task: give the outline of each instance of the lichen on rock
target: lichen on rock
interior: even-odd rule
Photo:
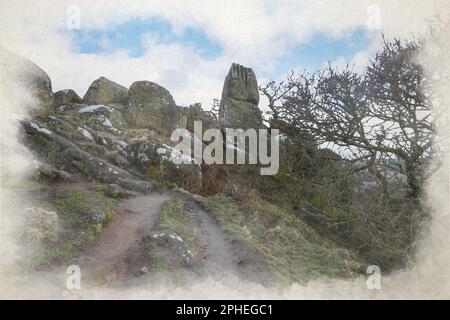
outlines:
[[[101,104],[122,103],[126,103],[128,99],[128,89],[104,77],[100,77],[91,84],[83,98],[83,102],[89,105]]]
[[[82,103],[82,100],[74,90],[70,89],[64,89],[66,90],[61,90],[54,93],[54,103],[55,107],[59,107],[67,104],[78,103]]]
[[[261,110],[258,108],[259,98],[259,90],[255,74],[251,68],[247,68],[238,64],[233,63],[225,80],[222,93],[222,97],[219,110],[219,125],[224,128],[258,129],[264,127],[263,123]]]
[[[148,128],[164,134],[169,134],[176,128],[182,126],[182,108],[176,105],[172,96],[168,90],[157,84],[149,81],[137,81],[132,84],[129,89],[129,105],[126,112],[126,117],[131,127],[136,128]]]

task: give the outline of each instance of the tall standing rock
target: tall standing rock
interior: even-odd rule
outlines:
[[[252,128],[256,129],[264,127],[263,123],[261,110],[258,108],[259,96],[258,86],[255,74],[251,68],[247,68],[238,64],[233,63],[225,80],[223,88],[222,97],[219,110],[219,123],[221,127],[247,129]]]
[[[93,105],[104,104],[102,105],[117,103],[122,104],[126,104],[128,99],[128,89],[104,77],[100,77],[93,82],[89,87],[86,93],[83,98],[84,103],[89,105]]]

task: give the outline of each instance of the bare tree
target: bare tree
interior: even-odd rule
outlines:
[[[264,85],[260,85],[259,88],[260,92],[268,99],[268,106],[272,113],[272,119],[278,119],[278,114],[279,104],[292,88],[294,72],[293,71],[288,74],[286,81],[281,81],[279,84],[274,81],[270,81]]]
[[[348,66],[342,69],[338,69],[330,65],[323,70],[310,74],[303,73],[297,76],[290,74],[286,80],[278,85],[271,83],[261,88],[262,93],[269,97],[269,103],[274,115],[300,130],[313,135],[319,144],[330,143],[350,162],[355,164],[354,168],[358,170],[366,169],[379,179],[387,192],[387,180],[388,172],[396,172],[406,177],[409,197],[416,198],[420,196],[425,175],[425,164],[434,154],[434,121],[431,106],[433,95],[430,84],[420,63],[416,60],[424,45],[419,41],[403,42],[399,40],[387,41],[383,38],[384,46],[371,61],[363,74],[357,73]]]

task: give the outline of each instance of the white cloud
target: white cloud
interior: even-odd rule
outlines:
[[[272,72],[276,76],[276,63],[296,45],[307,42],[316,32],[321,32],[330,37],[342,37],[359,27],[365,27],[368,18],[367,9],[372,4],[380,7],[381,26],[387,35],[409,36],[426,28],[426,21],[440,6],[440,0],[404,0],[400,1],[376,0],[327,1],[299,0],[262,1],[252,0],[202,1],[198,0],[188,1],[162,0],[146,1],[142,0],[124,1],[115,0],[105,1],[72,0],[68,1],[24,1],[2,0],[2,9],[0,13],[0,42],[7,48],[27,57],[42,67],[52,78],[54,89],[74,88],[81,96],[93,80],[102,75],[127,86],[136,80],[148,80],[158,82],[170,90],[179,104],[186,104],[198,101],[211,104],[212,99],[220,96],[223,79],[231,62],[238,62],[252,67],[258,72]],[[211,60],[204,59],[189,46],[180,44],[157,44],[146,38],[144,42],[146,52],[141,58],[129,59],[126,51],[115,51],[109,54],[77,54],[67,28],[67,9],[69,5],[78,5],[81,11],[81,28],[106,28],[125,22],[131,18],[157,16],[170,22],[176,33],[189,26],[200,28],[209,37],[221,45],[223,52],[217,59]],[[355,56],[351,62],[359,66],[363,65],[373,50],[369,48]],[[110,43],[103,39],[101,45],[108,47]]]
[[[345,57],[339,56],[333,61],[330,63],[334,65],[338,68],[343,68],[347,65],[351,66],[355,72],[363,72],[368,63],[370,59],[382,45],[382,41],[379,37],[375,37],[364,50],[359,51],[354,54],[350,59],[346,59]],[[325,62],[324,66],[327,64]]]

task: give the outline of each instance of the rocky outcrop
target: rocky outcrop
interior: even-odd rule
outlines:
[[[194,121],[201,121],[202,125],[202,133],[207,130],[211,128],[217,128],[218,125],[214,117],[209,113],[203,110],[201,105],[197,103],[190,106],[184,110],[184,114],[186,118],[186,127],[190,132],[194,132]]]
[[[61,90],[54,93],[54,103],[55,107],[59,107],[64,105],[71,104],[75,103],[78,104],[82,103],[82,100],[74,90],[70,89],[64,89],[66,90]]]
[[[219,123],[221,127],[249,129],[250,128],[258,129],[263,127],[262,115],[261,111],[258,107],[259,99],[259,95],[258,86],[255,74],[251,68],[247,68],[238,64],[233,63],[225,80],[222,95],[219,112]]]
[[[125,189],[142,193],[148,193],[155,190],[157,186],[155,183],[138,179],[130,173],[102,159],[96,157],[80,148],[72,142],[52,131],[36,121],[29,121],[25,120],[21,122],[26,134],[24,142],[42,158],[48,163],[54,165],[62,170],[78,170],[88,177],[95,178],[109,184],[116,184]]]
[[[126,126],[126,123],[121,112],[109,106],[105,105],[92,105],[90,106],[84,106],[80,108],[73,111],[75,113],[84,120],[85,125],[103,130],[110,132],[117,133],[119,132],[119,128]]]
[[[59,170],[45,163],[41,163],[37,165],[37,173],[39,177],[39,178],[43,178],[51,180],[70,181],[74,180],[71,174],[65,171]]]
[[[200,186],[202,177],[200,165],[196,164],[184,164],[176,165],[171,160],[172,152],[183,160],[189,158],[158,140],[162,137],[149,129],[121,129],[120,116],[121,112],[109,106],[99,105],[90,106],[82,105],[77,109],[60,112],[50,116],[40,118],[40,126],[44,127],[54,134],[63,137],[94,157],[102,159],[107,163],[128,171],[144,180],[149,179],[158,183],[176,185],[191,190]],[[50,150],[49,155],[53,154],[54,150]],[[167,137],[165,142],[170,143]]]
[[[201,166],[188,156],[183,154],[167,145],[147,140],[130,143],[126,149],[128,161],[140,172],[149,176],[152,180],[163,183],[171,183],[188,190],[192,190],[201,186],[202,178]],[[171,157],[178,157],[189,160],[191,164],[184,164],[176,165],[171,161]]]
[[[132,84],[129,89],[129,105],[127,109],[127,120],[131,127],[138,128],[148,128],[164,134],[170,134],[176,127],[183,127],[183,121],[182,108],[176,105],[174,99],[168,90],[157,84],[149,81],[137,81]]]
[[[83,103],[90,105],[105,104],[103,105],[115,103],[126,104],[128,99],[128,90],[124,87],[104,77],[100,77],[91,84],[83,98]]]
[[[26,89],[32,98],[38,100],[38,107],[45,109],[50,109],[53,104],[53,97],[51,81],[47,73],[35,64],[27,59],[6,50],[0,46],[0,78],[2,83],[11,84],[13,89],[17,90],[17,85]],[[23,95],[23,91],[17,94]]]

